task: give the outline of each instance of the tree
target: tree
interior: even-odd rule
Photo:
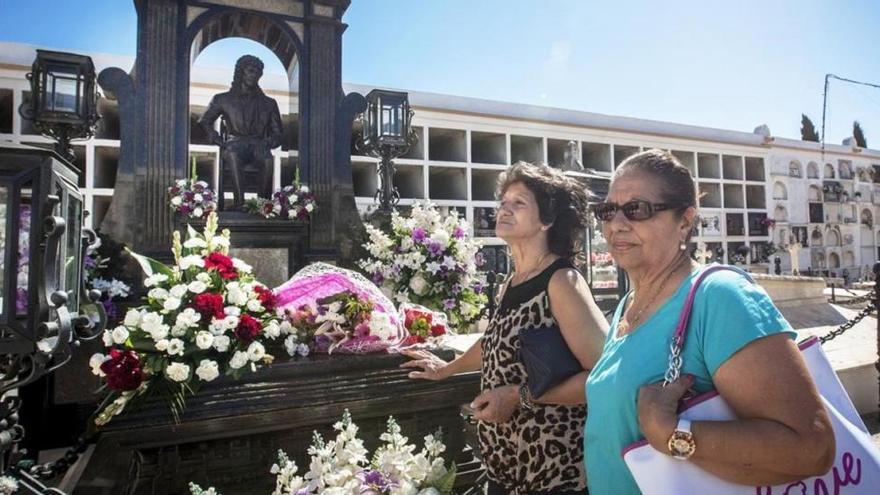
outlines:
[[[809,117],[802,113],[801,139],[804,141],[808,141],[819,142],[820,139],[816,131],[813,123]]]
[[[853,127],[853,136],[855,140],[857,146],[861,148],[867,148],[866,138],[859,122],[854,120]]]

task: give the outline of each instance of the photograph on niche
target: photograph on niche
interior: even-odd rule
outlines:
[[[719,214],[703,214],[701,219],[702,227],[702,236],[722,236],[721,225],[721,219]]]

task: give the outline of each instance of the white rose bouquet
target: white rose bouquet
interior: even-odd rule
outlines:
[[[396,211],[392,213],[391,232],[387,233],[367,224],[369,240],[364,246],[370,255],[358,262],[359,267],[390,297],[400,303],[409,301],[446,314],[451,328],[465,331],[479,316],[487,301],[477,271],[482,262],[479,243],[470,237],[468,223],[456,215],[441,215],[432,203],[420,203],[413,206],[409,217],[402,216]]]
[[[118,396],[95,420],[98,425],[105,424],[134,398],[147,393],[156,393],[165,397],[177,422],[187,395],[195,393],[202,384],[213,381],[222,375],[237,377],[272,362],[273,357],[266,349],[276,342],[280,349],[283,333],[291,328],[276,319],[276,299],[273,292],[255,280],[247,263],[228,256],[229,230],[217,234],[217,215],[210,213],[202,235],[189,227],[187,240],[181,244],[179,231],[174,233],[172,248],[176,265],[169,267],[152,259],[131,253],[139,262],[147,275],[143,285],[149,289],[144,306],[128,311],[120,325],[105,331],[103,339],[109,353],[92,355],[90,364],[94,373],[104,378],[106,387]]]

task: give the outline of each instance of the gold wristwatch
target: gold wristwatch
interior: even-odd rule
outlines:
[[[669,439],[667,446],[672,456],[677,459],[686,460],[692,456],[696,449],[696,443],[693,435],[691,431],[691,421],[680,418],[676,427]]]

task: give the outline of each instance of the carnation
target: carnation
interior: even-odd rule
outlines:
[[[108,358],[100,365],[100,369],[106,376],[107,385],[111,390],[124,391],[133,390],[139,387],[142,382],[144,377],[139,357],[134,351],[123,351],[116,349],[112,349]]]
[[[242,315],[235,330],[235,334],[241,341],[249,342],[258,336],[262,328],[260,322],[251,316],[246,314]]]

